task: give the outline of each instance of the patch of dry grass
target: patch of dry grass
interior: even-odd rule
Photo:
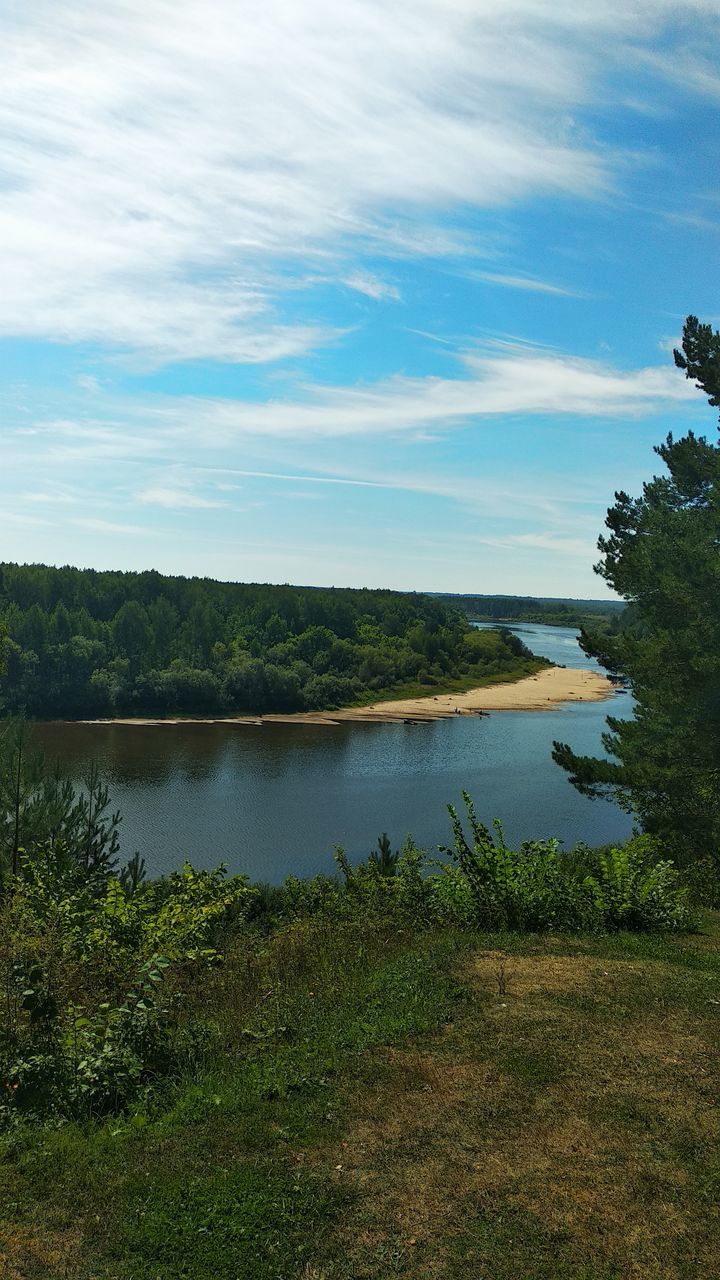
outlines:
[[[335,1175],[359,1193],[355,1217],[343,1225],[345,1257],[332,1275],[431,1277],[612,1277],[624,1280],[671,1280],[720,1273],[720,1218],[715,1201],[703,1188],[712,1184],[720,1132],[717,1010],[711,1002],[688,1008],[682,992],[697,979],[684,977],[679,988],[669,967],[655,961],[558,953],[552,943],[547,953],[509,956],[494,950],[477,952],[463,971],[476,997],[472,1013],[420,1047],[382,1051],[378,1087],[357,1095],[354,1116],[340,1149],[331,1154]]]
[[[80,1247],[81,1233],[77,1228],[52,1230],[45,1224],[38,1226],[14,1224],[10,1226],[0,1225],[0,1280],[30,1280],[35,1275],[52,1275],[60,1279],[70,1273]]]

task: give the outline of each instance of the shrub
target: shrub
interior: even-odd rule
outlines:
[[[224,869],[196,871],[188,865],[167,879],[134,887],[110,876],[104,886],[77,887],[76,878],[51,877],[41,858],[34,861],[35,874],[16,883],[0,904],[0,987],[5,999],[4,1017],[0,1017],[0,1104],[7,1115],[19,1111],[86,1117],[125,1106],[142,1086],[171,1072],[178,1057],[174,1047],[183,1006],[182,988],[198,982],[199,975],[220,962],[224,931],[231,922],[244,921],[253,896],[243,877],[226,878]]]
[[[372,853],[366,862],[352,867],[342,847],[336,850],[336,861],[343,876],[342,909],[344,913],[387,918],[407,924],[429,923],[433,917],[433,890],[427,876],[423,874],[427,867],[426,854],[416,846],[411,837],[407,837],[399,853],[393,855],[388,844],[383,856],[383,837],[379,839],[380,855]]]
[[[712,909],[720,909],[720,857],[706,857],[689,863],[682,871],[683,882],[688,890],[690,901],[700,907]]]
[[[690,904],[688,889],[682,884],[680,873],[669,860],[651,861],[653,850],[651,838],[642,835],[624,846],[599,855],[596,872],[586,877],[585,884],[592,896],[593,903],[604,928],[611,931],[623,929],[633,931],[656,930],[686,931],[696,927]]]
[[[464,897],[459,885],[444,900],[456,902],[464,914],[472,903],[472,921],[478,926],[522,931],[633,930],[691,930],[696,924],[680,874],[670,861],[657,859],[651,837],[638,837],[625,846],[595,854],[579,846],[570,857],[562,853],[556,840],[524,842],[517,851],[507,847],[500,822],[495,823],[495,838],[477,818],[470,796],[463,792],[472,834],[470,844],[454,806],[449,806],[454,838],[452,847],[443,850],[451,856],[467,889]]]
[[[554,840],[526,842],[514,851],[506,844],[500,822],[495,823],[495,838],[477,818],[470,795],[463,793],[472,834],[472,843],[468,842],[460,819],[454,807],[449,806],[453,832],[453,845],[443,849],[454,861],[466,885],[473,911],[473,921],[477,926],[524,931],[541,931],[551,929],[573,931],[588,923],[587,895],[576,879],[565,872],[558,842]]]

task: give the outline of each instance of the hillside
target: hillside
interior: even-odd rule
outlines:
[[[718,1177],[718,919],[704,936],[684,939],[432,934],[345,925],[319,931],[296,927],[254,960],[251,988],[233,972],[210,979],[210,996],[221,1016],[228,1052],[223,1061],[196,1058],[194,1074],[165,1097],[98,1124],[7,1139],[0,1169],[0,1273],[15,1280],[253,1280],[478,1280],[688,1280],[716,1274],[720,1229],[716,1208]]]

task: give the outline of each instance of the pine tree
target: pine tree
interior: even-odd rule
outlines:
[[[578,756],[568,744],[554,743],[553,759],[571,774],[570,781],[586,795],[612,797],[637,817],[644,830],[656,834],[680,861],[711,854],[720,857],[720,448],[691,432],[677,441],[671,435],[655,450],[668,471],[646,483],[639,499],[618,491],[605,520],[609,533],[598,540],[602,558],[595,570],[633,606],[628,624],[613,635],[582,634],[582,647],[611,671],[627,677],[635,699],[634,716],[628,721],[609,716],[603,742],[611,760]],[[676,364],[708,394],[711,405],[720,406],[720,335],[690,316],[683,331],[683,353],[675,352]]]

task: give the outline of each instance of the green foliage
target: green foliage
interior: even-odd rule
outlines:
[[[596,873],[587,876],[585,886],[590,890],[596,912],[608,931],[624,930],[633,931],[655,930],[686,931],[693,929],[694,918],[689,905],[688,888],[681,883],[679,872],[668,860],[652,862],[653,844],[647,837],[638,837],[622,848],[614,848],[599,855]]]
[[[578,848],[570,858],[563,854],[556,840],[524,842],[517,851],[507,847],[499,821],[495,823],[495,836],[478,820],[470,796],[464,792],[472,839],[468,840],[456,810],[449,805],[454,838],[453,845],[445,851],[454,859],[472,902],[472,920],[477,927],[521,931],[665,930],[686,931],[696,927],[688,901],[688,892],[672,862],[653,860],[654,847],[647,838],[638,838],[623,848],[612,848],[594,857],[591,850]]]
[[[377,870],[380,875],[391,876],[396,874],[400,855],[399,851],[393,852],[388,834],[384,832],[378,837],[377,850],[372,851],[368,860]]]
[[[720,909],[720,860],[716,857],[708,857],[692,860],[683,870],[683,882],[687,887],[690,899],[697,906],[715,910]]]
[[[6,877],[34,877],[44,866],[45,874],[66,875],[72,872],[80,882],[103,880],[117,865],[119,813],[110,811],[108,791],[103,785],[95,768],[91,768],[80,792],[57,769],[48,771],[41,755],[32,749],[27,725],[20,718],[12,718],[0,726],[0,889]]]
[[[638,838],[625,848],[594,851],[581,844],[566,854],[556,840],[526,841],[517,849],[509,848],[497,820],[494,835],[479,821],[469,795],[464,793],[470,831],[468,836],[454,807],[449,805],[454,844],[441,850],[451,859],[449,863],[429,857],[408,837],[388,873],[375,852],[363,863],[353,865],[341,847],[335,852],[341,880],[321,876],[305,882],[291,877],[282,888],[264,889],[264,902],[258,901],[256,921],[264,920],[271,931],[286,922],[314,918],[395,922],[400,927],[450,927],[514,932],[648,930],[684,931],[696,928],[685,881],[647,838]]]
[[[179,1024],[183,1008],[182,982],[193,982],[221,960],[220,944],[230,923],[244,919],[253,896],[243,877],[227,878],[224,868],[198,872],[188,865],[165,879],[145,884],[142,859],[137,854],[118,876],[113,873],[115,859],[118,815],[109,824],[101,816],[108,798],[94,773],[88,795],[78,800],[70,788],[62,815],[65,820],[62,832],[48,837],[34,807],[35,830],[45,837],[26,845],[15,873],[10,871],[0,894],[0,990],[5,1005],[0,1014],[0,1105],[9,1117],[20,1111],[82,1117],[122,1107],[146,1084],[168,1073],[176,1065]],[[47,800],[42,769],[36,766],[32,776],[36,794]]]
[[[398,853],[392,853],[386,836],[381,836],[378,842],[380,851],[371,853],[367,862],[352,866],[343,849],[337,848],[335,858],[343,877],[338,899],[332,904],[342,915],[363,916],[391,920],[405,924],[427,923],[433,919],[432,883],[424,874],[427,864],[426,856],[409,836]]]
[[[710,405],[714,407],[720,406],[720,334],[712,329],[711,324],[701,324],[696,316],[687,317],[683,332],[682,353],[675,348],[673,355],[676,366],[685,371],[686,377],[691,380],[696,380],[697,385],[706,393]]]
[[[471,841],[466,837],[461,821],[454,807],[449,805],[453,834],[453,845],[445,850],[453,859],[466,883],[472,900],[474,923],[479,927],[525,931],[542,931],[550,929],[573,931],[591,924],[587,907],[587,897],[580,882],[565,868],[557,840],[524,842],[517,851],[507,847],[500,822],[495,822],[495,838],[477,818],[470,795],[463,793],[471,830]]]
[[[121,1109],[136,1096],[141,1086],[166,1074],[172,1063],[170,1032],[172,1011],[178,1000],[158,992],[169,961],[159,955],[140,967],[134,987],[117,1006],[105,1000],[91,1010],[69,1003],[61,1018],[53,1004],[53,1017],[46,1019],[42,1037],[29,1037],[16,1047],[15,1055],[4,1068],[5,1090],[10,1095],[5,1109],[36,1114],[48,1113],[86,1118]],[[22,1008],[26,1008],[46,990],[41,972],[37,970],[39,986],[26,991]]]
[[[0,686],[6,709],[38,717],[105,716],[116,714],[248,714],[302,711],[357,703],[411,685],[426,687],[483,682],[488,676],[524,674],[532,657],[517,638],[497,633],[476,634],[454,606],[426,596],[385,591],[323,589],[224,583],[147,573],[119,573],[0,564]]]
[[[720,447],[690,433],[676,441],[671,435],[656,450],[667,471],[646,484],[639,499],[619,491],[605,521],[610,534],[598,541],[603,557],[596,570],[631,605],[625,625],[603,636],[591,631],[582,638],[585,651],[596,656],[610,672],[627,678],[636,701],[631,720],[609,717],[603,743],[609,759],[578,756],[567,743],[555,743],[554,757],[580,791],[591,796],[611,796],[639,819],[645,831],[659,837],[677,862],[718,855],[720,840],[720,458]],[[676,362],[707,391],[712,405],[718,405],[720,335],[690,316],[684,328],[683,355],[676,352]]]

